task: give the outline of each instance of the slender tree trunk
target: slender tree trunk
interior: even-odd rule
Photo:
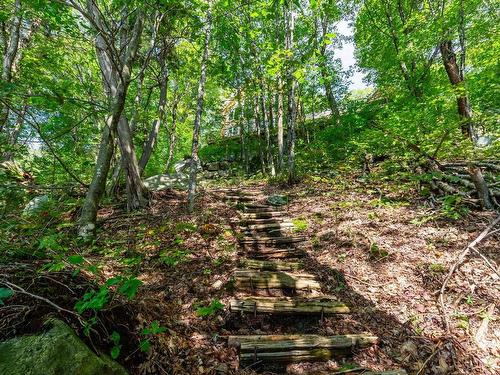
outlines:
[[[101,199],[106,187],[106,182],[114,149],[114,138],[110,128],[112,116],[109,116],[106,125],[103,130],[96,163],[92,181],[87,192],[78,222],[78,235],[84,238],[88,238],[94,236],[98,207]]]
[[[296,116],[297,112],[295,95],[296,93],[296,87],[297,83],[293,75],[292,61],[288,61],[288,80],[289,84],[288,107],[287,135],[288,151],[288,177],[289,183],[293,183],[296,179],[295,170],[295,158]],[[294,48],[293,42],[294,34],[294,14],[292,8],[294,3],[290,1],[287,5],[285,16],[286,18],[286,49],[292,53]]]
[[[265,99],[263,90],[263,86],[261,83],[261,88],[260,103],[264,133],[265,141],[266,161],[267,167],[266,169],[270,171],[271,176],[275,176],[276,172],[275,171],[274,161],[272,156],[270,138],[269,124],[267,114],[267,109],[265,103]]]
[[[28,105],[25,103],[20,113],[18,114],[16,122],[14,126],[10,132],[8,139],[9,149],[2,156],[2,160],[12,160],[14,154],[13,149],[16,145],[18,141],[19,136],[23,129],[25,120],[26,112],[27,114]]]
[[[166,165],[165,173],[168,173],[173,161],[175,150],[177,138],[176,134],[177,120],[177,110],[180,99],[180,97],[177,92],[177,90],[174,90],[174,96],[172,106],[171,116],[172,122],[170,129],[168,130],[169,136],[169,146],[168,157]]]
[[[263,150],[262,143],[261,120],[259,112],[259,106],[257,96],[254,100],[254,116],[255,126],[257,133],[259,156],[261,168],[262,173],[265,174],[266,172],[266,167],[265,158]]]
[[[117,133],[119,141],[121,153],[124,163],[126,181],[127,199],[127,208],[129,211],[144,207],[146,206],[148,199],[147,201],[146,191],[143,185],[141,178],[139,165],[137,161],[135,150],[132,139],[132,135],[129,127],[127,119],[123,113],[117,127]]]
[[[457,88],[458,95],[457,96],[457,108],[461,121],[461,130],[463,135],[471,139],[474,144],[476,140],[474,125],[472,119],[472,112],[468,97],[464,87],[464,80],[458,65],[455,52],[453,50],[452,41],[448,40],[441,43],[440,46],[440,50],[444,66],[449,80],[452,85]]]
[[[14,10],[9,33],[9,37],[5,52],[4,53],[2,64],[2,69],[1,80],[6,83],[12,82],[12,73],[18,52],[20,40],[20,31],[22,19],[21,8],[21,0],[16,0],[14,4]],[[0,103],[0,133],[6,127],[9,115],[9,106],[6,104]]]
[[[278,155],[278,170],[281,171],[283,170],[284,162],[283,164],[284,158],[284,140],[283,113],[284,109],[283,96],[283,83],[280,75],[278,78],[278,82],[277,105],[277,121],[276,119],[277,127],[277,133]]]
[[[164,119],[167,99],[168,73],[165,63],[163,61],[162,72],[162,76],[160,86],[160,96],[158,106],[158,118],[154,120],[148,139],[145,145],[139,162],[139,166],[140,174],[142,175],[147,164],[150,158],[154,148],[159,132],[160,126]]]
[[[197,108],[194,122],[191,159],[191,167],[189,179],[188,202],[188,208],[189,212],[193,212],[195,203],[197,171],[199,164],[199,157],[198,153],[199,145],[199,139],[204,100],[206,77],[207,61],[208,61],[210,37],[211,37],[212,19],[211,10],[209,6],[207,13],[204,47],[201,63],[201,71],[198,89]]]

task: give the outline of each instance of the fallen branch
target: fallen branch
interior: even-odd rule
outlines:
[[[84,324],[82,317],[77,313],[73,311],[64,308],[60,306],[46,298],[29,292],[17,285],[4,280],[0,280],[0,284],[2,284],[6,286],[13,291],[19,293],[29,296],[33,298],[44,302],[61,312],[65,312],[72,315],[76,317],[83,326],[83,322]]]
[[[487,237],[490,232],[500,221],[500,215],[494,221],[489,224],[485,230],[460,253],[458,258],[450,270],[445,279],[441,287],[439,295],[439,301],[441,309],[443,325],[448,333],[450,332],[449,322],[448,321],[446,311],[444,304],[444,295],[447,285],[453,274],[456,270],[461,264],[471,249],[474,250],[476,245],[480,243],[483,239]]]

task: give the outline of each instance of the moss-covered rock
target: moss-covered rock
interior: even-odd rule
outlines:
[[[127,371],[118,364],[105,355],[98,356],[87,347],[85,343],[78,338],[70,327],[60,320],[50,320],[47,324],[48,330],[37,335],[22,336],[0,343],[0,374],[5,375],[119,375],[127,375]]]

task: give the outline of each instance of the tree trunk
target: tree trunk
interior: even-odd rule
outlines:
[[[289,183],[293,183],[296,179],[295,170],[295,144],[296,108],[295,91],[296,93],[296,81],[293,75],[293,69],[291,65],[292,61],[289,61],[288,72],[289,91],[288,100],[288,118],[287,125],[288,155],[288,177]],[[286,13],[286,49],[292,53],[293,53],[294,23],[293,4],[291,1],[288,5]]]
[[[145,207],[147,203],[146,191],[141,180],[139,164],[138,164],[132,138],[132,135],[126,118],[123,113],[117,127],[117,133],[119,141],[121,153],[123,160],[123,165],[125,170],[127,197],[127,208],[129,211]]]
[[[271,150],[270,136],[269,125],[266,108],[263,87],[262,83],[261,85],[260,105],[261,109],[262,119],[264,131],[266,149],[266,160],[267,168],[270,172],[271,176],[275,176],[275,168]]]
[[[263,150],[262,145],[261,124],[259,110],[258,100],[256,97],[254,100],[254,120],[255,126],[257,133],[259,156],[261,168],[262,173],[265,174],[266,170],[265,159]]]
[[[204,47],[201,63],[201,71],[198,89],[197,108],[194,122],[191,159],[191,167],[189,179],[188,204],[188,208],[189,212],[193,212],[195,203],[197,170],[199,163],[199,157],[198,153],[199,145],[199,137],[204,100],[207,64],[209,52],[209,44],[211,35],[212,21],[211,8],[209,7],[207,14]]]
[[[78,235],[84,238],[88,238],[94,236],[97,213],[100,200],[105,190],[107,177],[109,170],[114,148],[114,141],[112,132],[110,130],[112,116],[109,116],[107,123],[103,130],[99,150],[92,181],[89,187],[78,221]]]
[[[144,147],[143,152],[140,159],[139,164],[140,175],[142,175],[150,158],[154,148],[157,138],[159,132],[160,126],[164,119],[165,115],[165,110],[167,98],[168,77],[168,73],[165,62],[162,62],[162,69],[160,87],[160,96],[158,106],[158,118],[154,120],[148,139]]]
[[[283,99],[283,83],[280,75],[278,78],[277,109],[277,133],[278,155],[278,170],[281,171],[283,170],[284,152],[284,139],[283,116],[283,106],[284,108]]]
[[[174,96],[172,106],[172,110],[171,115],[172,123],[170,129],[168,130],[169,136],[169,149],[165,172],[168,173],[174,157],[176,143],[177,139],[176,135],[177,117],[177,110],[180,99],[180,97],[177,92],[177,90],[174,90]]]
[[[23,129],[25,120],[26,113],[29,106],[25,103],[21,111],[18,115],[16,122],[9,135],[8,140],[9,149],[2,155],[2,160],[12,160],[13,156],[13,148],[17,145],[18,138]]]
[[[482,173],[481,168],[478,167],[471,164],[468,166],[468,170],[477,192],[481,203],[481,206],[485,209],[493,209],[494,207],[487,184]]]
[[[453,49],[452,41],[448,40],[441,43],[440,46],[440,50],[444,66],[450,82],[452,85],[458,89],[457,100],[457,108],[461,121],[461,130],[464,136],[469,137],[474,144],[476,139],[474,125],[472,119],[472,113],[468,97],[465,90],[463,77],[458,66],[455,53]]]
[[[21,0],[16,0],[14,6],[13,18],[9,32],[9,38],[3,58],[1,80],[5,83],[10,83],[12,80],[12,73],[19,47],[20,39],[20,31],[22,19],[21,8]],[[9,109],[8,105],[0,103],[0,133],[6,127],[9,115]]]

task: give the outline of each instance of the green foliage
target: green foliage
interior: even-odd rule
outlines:
[[[442,198],[442,202],[441,211],[443,216],[450,219],[456,220],[466,215],[469,211],[467,207],[463,204],[463,200],[461,196],[457,195],[447,195]]]
[[[307,231],[308,227],[308,221],[303,218],[295,218],[297,219],[293,219],[292,222],[294,226],[294,231],[297,232],[302,232]]]
[[[5,288],[1,287],[3,288],[0,288],[0,306],[3,306],[4,304],[4,300],[5,300],[13,296],[14,294],[14,293],[11,289]]]
[[[162,261],[162,262],[171,267],[173,267],[180,263],[185,261],[189,255],[189,252],[183,249],[179,248],[169,248],[171,249],[166,249],[161,252],[160,257]]]
[[[112,359],[117,359],[120,353],[121,349],[120,340],[121,338],[119,333],[115,331],[113,331],[110,337],[111,341],[112,341],[113,345],[111,349],[110,354]]]
[[[214,314],[218,311],[222,309],[223,309],[224,305],[218,300],[213,300],[208,306],[204,306],[196,308],[196,314],[201,317],[206,317]]]
[[[374,259],[379,260],[387,257],[389,254],[387,250],[380,246],[375,242],[372,242],[370,245],[369,250],[370,254]]]

